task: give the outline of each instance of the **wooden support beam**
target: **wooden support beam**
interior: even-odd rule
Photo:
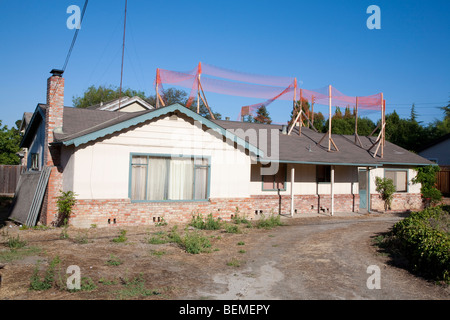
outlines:
[[[215,120],[215,118],[206,100],[206,96],[204,92],[201,84],[200,79],[199,80],[199,90],[201,90],[201,92],[203,96],[203,98],[200,94],[200,97],[205,105],[212,119]]]

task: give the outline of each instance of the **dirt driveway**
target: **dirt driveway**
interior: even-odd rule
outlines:
[[[110,241],[118,236],[120,229],[116,227],[81,230],[68,228],[69,239],[60,239],[61,229],[37,230],[20,230],[6,227],[0,230],[5,238],[18,235],[27,242],[28,253],[5,262],[0,260],[2,280],[0,286],[0,299],[196,299],[284,300],[317,299],[450,299],[450,290],[415,276],[405,270],[391,265],[388,257],[377,251],[373,244],[374,237],[386,231],[402,217],[390,214],[378,215],[357,215],[341,217],[282,218],[285,225],[271,229],[242,228],[242,233],[226,233],[222,230],[202,232],[211,240],[212,248],[210,253],[189,254],[173,243],[151,244],[147,241],[152,235],[170,230],[172,226],[159,227],[153,226],[127,227],[127,241],[120,243]],[[65,281],[67,267],[72,264],[80,267],[82,277],[92,280],[92,285],[88,290],[69,292],[63,288],[56,286],[44,291],[29,291],[31,276],[38,265],[42,279],[50,262],[57,256],[61,260],[55,273]],[[368,289],[367,282],[372,273],[368,273],[368,266],[378,266],[381,289]],[[0,245],[0,257],[9,249]],[[115,265],[109,263],[112,258],[121,262]]]

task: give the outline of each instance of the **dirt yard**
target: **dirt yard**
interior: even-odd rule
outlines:
[[[42,230],[19,230],[18,226],[6,226],[0,229],[0,299],[47,299],[51,300],[94,299],[150,299],[154,300],[181,299],[255,300],[348,299],[422,299],[433,300],[450,299],[450,287],[435,284],[413,275],[404,269],[392,265],[390,258],[373,245],[375,237],[387,231],[401,217],[391,214],[373,214],[332,217],[281,218],[285,225],[269,229],[247,228],[243,225],[239,225],[241,233],[228,233],[222,230],[200,232],[212,242],[208,253],[190,254],[174,243],[150,244],[149,239],[169,232],[174,225],[126,227],[126,241],[114,242],[120,235],[121,227],[79,229],[67,228],[68,238],[60,239],[64,231],[61,227]],[[82,291],[69,292],[66,287],[67,268],[72,265],[79,266],[82,279]],[[42,291],[30,290],[33,274],[39,270],[37,279],[43,283],[53,261],[55,266],[51,288]],[[370,274],[367,268],[374,265],[380,268],[381,289],[370,289],[366,286]],[[26,240],[26,247],[11,251],[6,242],[11,239]],[[185,226],[179,224],[178,229],[182,235]]]

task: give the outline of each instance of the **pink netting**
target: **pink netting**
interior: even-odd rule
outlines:
[[[186,107],[189,107],[193,102],[201,89],[205,92],[212,92],[222,94],[252,98],[264,99],[264,102],[244,107],[249,109],[241,110],[241,115],[250,114],[263,105],[266,106],[276,100],[305,100],[312,104],[329,105],[331,95],[331,106],[344,108],[348,107],[353,108],[357,106],[361,109],[380,111],[382,104],[382,94],[358,97],[345,95],[333,87],[328,86],[314,90],[298,88],[296,78],[258,75],[229,70],[206,64],[199,63],[197,67],[187,72],[179,72],[161,69],[157,69],[156,85],[159,95],[163,92],[162,84],[170,84],[191,89]]]

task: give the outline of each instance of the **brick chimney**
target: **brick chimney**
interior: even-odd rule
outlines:
[[[53,133],[56,128],[62,128],[63,124],[64,95],[64,78],[62,77],[63,71],[56,69],[52,69],[50,73],[52,74],[47,81],[47,97],[46,128],[45,145],[49,147],[48,152],[44,156],[44,161],[46,166],[51,166],[59,164],[59,161],[54,161],[57,159],[53,159],[49,145],[54,141],[54,135]]]
[[[40,221],[47,225],[54,223],[58,218],[58,211],[56,202],[63,183],[63,170],[60,165],[61,153],[61,145],[51,145],[54,140],[54,130],[63,126],[64,92],[64,78],[62,77],[63,71],[54,69],[49,73],[53,74],[47,79],[47,107],[45,119],[44,165],[52,168],[48,182],[47,188],[42,207]]]

